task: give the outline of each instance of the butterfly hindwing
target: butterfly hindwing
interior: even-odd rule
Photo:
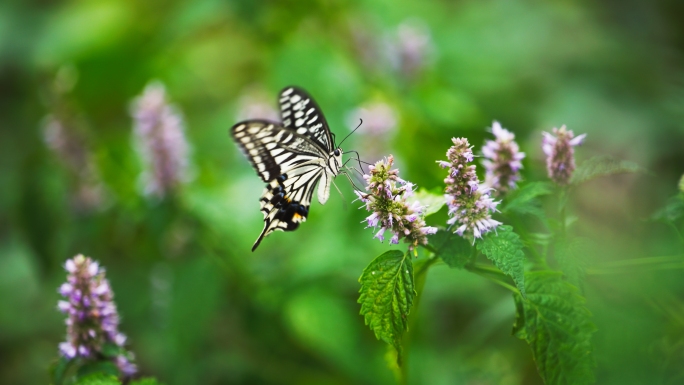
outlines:
[[[307,136],[323,150],[327,154],[333,150],[333,143],[329,127],[321,110],[316,103],[306,91],[296,87],[287,87],[281,91],[279,99],[281,111],[281,115],[284,127],[293,130],[299,134]]]

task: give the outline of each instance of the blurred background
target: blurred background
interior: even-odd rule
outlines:
[[[65,338],[64,316],[56,310],[57,288],[65,280],[64,261],[81,252],[105,265],[139,371],[169,384],[393,384],[395,379],[385,363],[386,344],[377,341],[358,314],[358,277],[372,258],[389,249],[360,223],[365,216],[344,177],[337,180],[343,196],[334,191],[325,207],[314,201],[308,221],[293,233],[274,233],[253,254],[249,249],[263,227],[258,202],[263,186],[227,133],[239,119],[277,116],[276,93],[286,85],[300,85],[314,96],[339,140],[364,119],[364,125],[342,146],[370,162],[394,153],[402,177],[428,189],[440,189],[445,174],[434,162],[444,158],[452,136],[467,136],[478,152],[494,119],[515,133],[524,153],[524,179],[546,180],[540,133],[565,124],[577,134],[589,133],[584,146],[577,149],[578,161],[605,154],[638,163],[649,172],[594,180],[573,191],[574,234],[592,242],[585,256],[590,267],[584,289],[599,332],[594,335],[597,384],[684,384],[684,291],[682,245],[671,225],[649,219],[675,195],[684,164],[684,2],[673,0],[635,1],[439,1],[369,0],[352,2],[315,0],[261,1],[8,1],[0,5],[0,384],[47,384],[47,367],[58,357],[57,344]],[[479,277],[441,265],[430,270],[408,358],[410,384],[540,384],[528,345],[510,335],[515,310],[509,292]],[[134,116],[142,109],[139,97],[150,83],[174,106],[167,112],[178,133],[170,142],[177,160],[169,166],[174,177],[165,187],[152,186],[144,135],[134,130]],[[658,256],[676,258],[669,268],[601,268],[621,260]],[[435,215],[427,223],[444,226],[445,215]]]

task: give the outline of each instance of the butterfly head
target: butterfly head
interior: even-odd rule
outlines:
[[[340,170],[342,166],[342,157],[343,151],[340,147],[334,149],[329,155],[328,162],[328,166],[331,172],[335,175],[339,174]]]

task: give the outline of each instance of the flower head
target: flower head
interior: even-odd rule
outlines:
[[[398,244],[400,239],[409,244],[409,250],[414,250],[418,244],[427,244],[427,235],[433,234],[438,230],[434,227],[426,226],[423,216],[424,207],[417,202],[410,204],[405,199],[412,194],[413,184],[405,181],[398,177],[399,170],[391,168],[393,164],[394,159],[391,154],[386,160],[380,160],[374,165],[369,167],[369,174],[363,176],[367,183],[367,194],[359,191],[355,192],[361,201],[365,203],[365,209],[373,213],[365,219],[369,227],[381,227],[374,237],[383,242],[385,231],[391,231],[393,235],[390,240],[390,244]]]
[[[553,181],[559,185],[567,185],[569,182],[575,167],[574,151],[573,147],[579,145],[585,140],[586,133],[575,137],[572,130],[567,130],[564,124],[560,129],[556,128],[553,129],[553,135],[547,132],[543,132],[542,148],[547,157],[546,161],[548,174]]]
[[[469,164],[473,159],[472,147],[466,138],[452,138],[453,145],[447,152],[448,161],[437,161],[441,168],[449,168],[449,174],[444,180],[446,185],[445,196],[451,217],[446,223],[456,227],[455,233],[469,239],[481,238],[483,234],[496,228],[501,222],[491,219],[491,212],[495,211],[499,202],[493,200],[490,196],[492,189],[488,187],[480,187],[474,165]]]
[[[492,125],[492,132],[495,137],[495,141],[487,140],[482,149],[482,153],[485,159],[482,162],[486,170],[486,173],[484,185],[494,190],[494,194],[503,195],[509,191],[516,188],[516,182],[521,179],[519,172],[522,167],[521,160],[525,157],[524,153],[520,152],[518,144],[514,141],[515,135],[501,126],[499,122],[494,121]]]
[[[61,285],[59,292],[65,299],[58,302],[58,309],[68,316],[65,322],[67,326],[67,340],[59,345],[59,349],[62,355],[69,359],[79,358],[86,359],[101,359],[105,344],[112,344],[120,348],[120,354],[114,358],[123,375],[130,376],[136,372],[136,366],[130,362],[132,355],[124,350],[125,336],[118,331],[119,317],[116,306],[113,300],[113,293],[104,271],[97,262],[80,254],[64,263],[68,273],[67,282]]]
[[[167,195],[176,187],[187,179],[189,145],[186,141],[182,119],[179,113],[167,103],[165,88],[161,83],[151,83],[145,89],[142,95],[133,102],[132,114],[134,118],[134,131],[138,150],[143,160],[145,168],[143,175],[145,194],[160,197]]]

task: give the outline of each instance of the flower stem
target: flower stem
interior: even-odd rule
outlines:
[[[492,266],[481,264],[474,263],[465,265],[465,269],[469,271],[479,275],[490,280],[511,291],[514,293],[519,294],[519,290],[513,285],[508,282],[509,278],[503,273],[498,269]]]
[[[419,307],[429,268],[439,260],[435,252],[426,259],[423,259],[417,262],[414,268],[414,277],[416,296],[409,317],[409,332],[405,333],[402,341],[403,353],[403,362],[400,368],[400,374],[399,383],[403,385],[407,383],[408,369],[408,359],[413,333],[410,332],[414,330],[417,322],[417,311]],[[428,249],[433,249],[427,245],[421,245]],[[409,254],[406,258],[412,258]]]

